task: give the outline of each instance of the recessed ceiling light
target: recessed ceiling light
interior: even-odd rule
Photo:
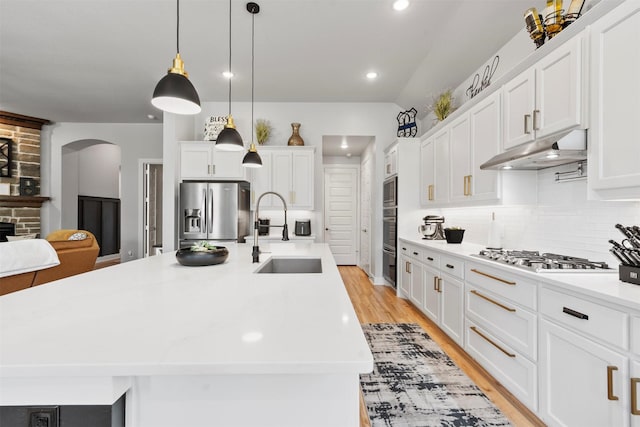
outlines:
[[[374,79],[378,77],[378,76],[377,72],[368,72],[366,75],[367,79],[373,80]]]
[[[396,0],[393,4],[393,6],[394,10],[399,11],[405,10],[409,5],[409,1],[407,0]]]
[[[547,159],[551,159],[559,157],[560,156],[556,153],[548,153],[546,157]]]
[[[353,155],[351,153],[347,153],[346,156],[348,158],[349,158]]]
[[[513,167],[509,165],[504,166],[502,169],[507,170],[512,169]]]
[[[344,140],[340,146],[343,149],[347,149],[348,147],[346,140],[345,142]]]
[[[150,120],[156,120],[157,118],[156,116],[152,114],[148,114],[147,117]]]
[[[222,73],[223,77],[224,77],[228,79],[232,78],[235,75],[231,72],[229,71],[225,71]]]

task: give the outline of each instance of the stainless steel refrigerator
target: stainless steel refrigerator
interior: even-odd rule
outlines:
[[[245,236],[251,235],[250,210],[250,185],[247,181],[233,182],[227,181],[223,182],[184,182],[180,184],[180,247],[188,246],[195,241],[209,240],[222,241],[235,241],[243,243]]]

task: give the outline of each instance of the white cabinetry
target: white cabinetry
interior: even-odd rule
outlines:
[[[536,283],[519,276],[479,264],[468,262],[465,274],[466,300],[465,314],[467,327],[465,345],[465,350],[526,405],[533,410],[537,410],[537,370],[536,366],[537,348]]]
[[[498,171],[490,170],[480,170],[480,165],[498,153],[501,146],[501,92],[497,91],[476,105],[465,115],[451,124],[450,131],[451,171],[450,175],[451,185],[451,201],[469,201],[499,199],[498,185],[500,177]]]
[[[273,191],[278,193],[286,199],[288,209],[299,209],[312,210],[314,206],[314,147],[281,148],[275,147],[262,147],[258,150],[263,160],[263,167],[252,170],[251,178],[252,188],[252,209],[260,195],[266,191]],[[263,198],[260,208],[281,207],[281,201],[275,197],[268,195]]]
[[[582,35],[578,35],[557,48],[539,61],[537,64],[505,84],[503,88],[504,104],[504,134],[503,146],[505,150],[524,143],[569,129],[582,127],[586,124],[583,117],[582,40]]]
[[[541,398],[540,413],[543,420],[552,426],[628,426],[630,421],[629,388],[630,378],[628,368],[629,360],[620,346],[627,348],[629,334],[628,315],[622,311],[543,287],[540,310],[543,317],[540,323],[540,374]],[[621,349],[617,352],[612,344]]]
[[[402,242],[400,246],[401,273],[400,280],[400,289],[406,298],[410,299],[417,307],[423,306],[424,296],[423,273],[423,265],[422,260],[423,256],[422,249],[416,246]]]
[[[398,171],[397,167],[398,163],[398,145],[394,144],[385,154],[384,161],[384,177],[387,178],[396,174]]]
[[[420,171],[421,175],[420,194],[421,205],[427,207],[445,203],[449,201],[449,160],[450,156],[449,147],[449,129],[447,127],[421,143],[421,160]]]
[[[214,179],[245,180],[245,169],[242,165],[242,160],[244,155],[244,151],[223,151],[215,149],[215,143],[207,142],[180,142],[180,175],[182,179]]]
[[[593,24],[590,31],[590,42],[591,120],[588,157],[589,167],[588,185],[601,199],[640,199],[640,128],[637,121],[640,115],[640,1],[627,1]]]

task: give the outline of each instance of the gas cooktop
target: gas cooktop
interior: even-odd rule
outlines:
[[[472,254],[472,256],[518,267],[535,272],[546,272],[550,273],[561,272],[614,272],[605,262],[591,261],[585,258],[581,258],[551,253],[544,253],[540,254],[538,251],[518,250],[484,249],[477,254]]]

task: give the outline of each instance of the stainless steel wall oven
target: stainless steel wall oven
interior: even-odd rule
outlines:
[[[397,255],[396,251],[397,239],[397,176],[385,179],[383,190],[383,276],[395,289],[396,285],[396,271]]]

